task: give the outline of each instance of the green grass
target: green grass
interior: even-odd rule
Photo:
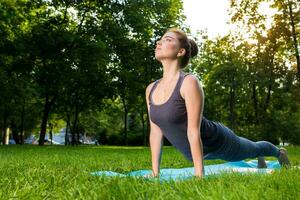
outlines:
[[[156,199],[253,199],[300,199],[300,169],[284,169],[278,170],[271,174],[252,174],[248,175],[238,174],[226,174],[214,177],[209,177],[201,180],[197,179],[192,179],[184,181],[175,181],[167,182],[151,181],[135,178],[123,178],[95,177],[90,175],[90,172],[101,170],[110,170],[125,173],[133,170],[146,169],[150,169],[151,165],[150,154],[149,148],[139,147],[77,146],[79,147],[47,146],[42,147],[36,146],[0,146],[0,199],[9,199]],[[172,147],[164,147],[163,153],[162,168],[174,168],[189,167],[193,164],[185,160],[181,154]],[[287,147],[292,165],[296,165],[300,166],[300,147]],[[215,161],[205,161],[205,164],[221,163],[220,159]],[[274,158],[268,156],[267,160],[274,159]]]

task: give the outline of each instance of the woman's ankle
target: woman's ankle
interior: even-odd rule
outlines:
[[[256,158],[258,159],[257,166],[257,168],[267,168],[267,163],[266,165],[265,159],[262,155],[261,157]]]

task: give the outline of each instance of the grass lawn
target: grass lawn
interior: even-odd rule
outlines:
[[[271,174],[253,174],[249,175],[237,174],[226,174],[215,177],[209,177],[201,180],[197,179],[193,179],[182,181],[175,181],[167,182],[151,181],[135,178],[111,178],[95,177],[90,175],[90,172],[101,170],[108,170],[126,173],[133,170],[146,169],[151,169],[150,149],[145,147],[121,147],[99,146],[79,146],[75,147],[55,146],[17,146],[0,146],[0,199],[121,199],[223,199],[300,199],[300,169],[284,169],[278,170]],[[182,155],[172,147],[164,147],[161,168],[174,168],[191,167],[192,163],[184,159]],[[287,147],[288,152],[292,165],[300,166],[300,147]],[[205,164],[211,164],[223,162],[220,160],[213,161],[205,161]],[[267,157],[266,160],[275,160],[271,157]]]

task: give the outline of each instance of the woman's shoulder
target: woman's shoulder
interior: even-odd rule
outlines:
[[[195,85],[199,85],[200,87],[200,83],[199,79],[195,74],[191,73],[185,73],[185,75],[182,83],[183,87],[185,85],[187,87]]]
[[[157,80],[154,81],[149,84],[148,85],[146,88],[146,94],[149,94],[152,88]]]
[[[191,73],[186,73],[182,83],[182,85],[180,89],[180,92],[183,97],[186,95],[184,94],[189,94],[193,93],[197,91],[201,91],[199,92],[203,93],[202,87],[198,77],[195,74]]]

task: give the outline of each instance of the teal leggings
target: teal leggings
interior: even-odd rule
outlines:
[[[278,157],[280,153],[279,148],[274,145],[271,143],[266,141],[262,141],[254,142],[250,140],[243,137],[237,136],[232,130],[225,126],[221,124],[222,128],[222,132],[224,140],[224,143],[216,150],[205,155],[204,154],[204,159],[209,160],[216,159],[220,159],[228,161],[238,161],[243,160],[249,158],[253,158],[263,156],[271,156]]]

